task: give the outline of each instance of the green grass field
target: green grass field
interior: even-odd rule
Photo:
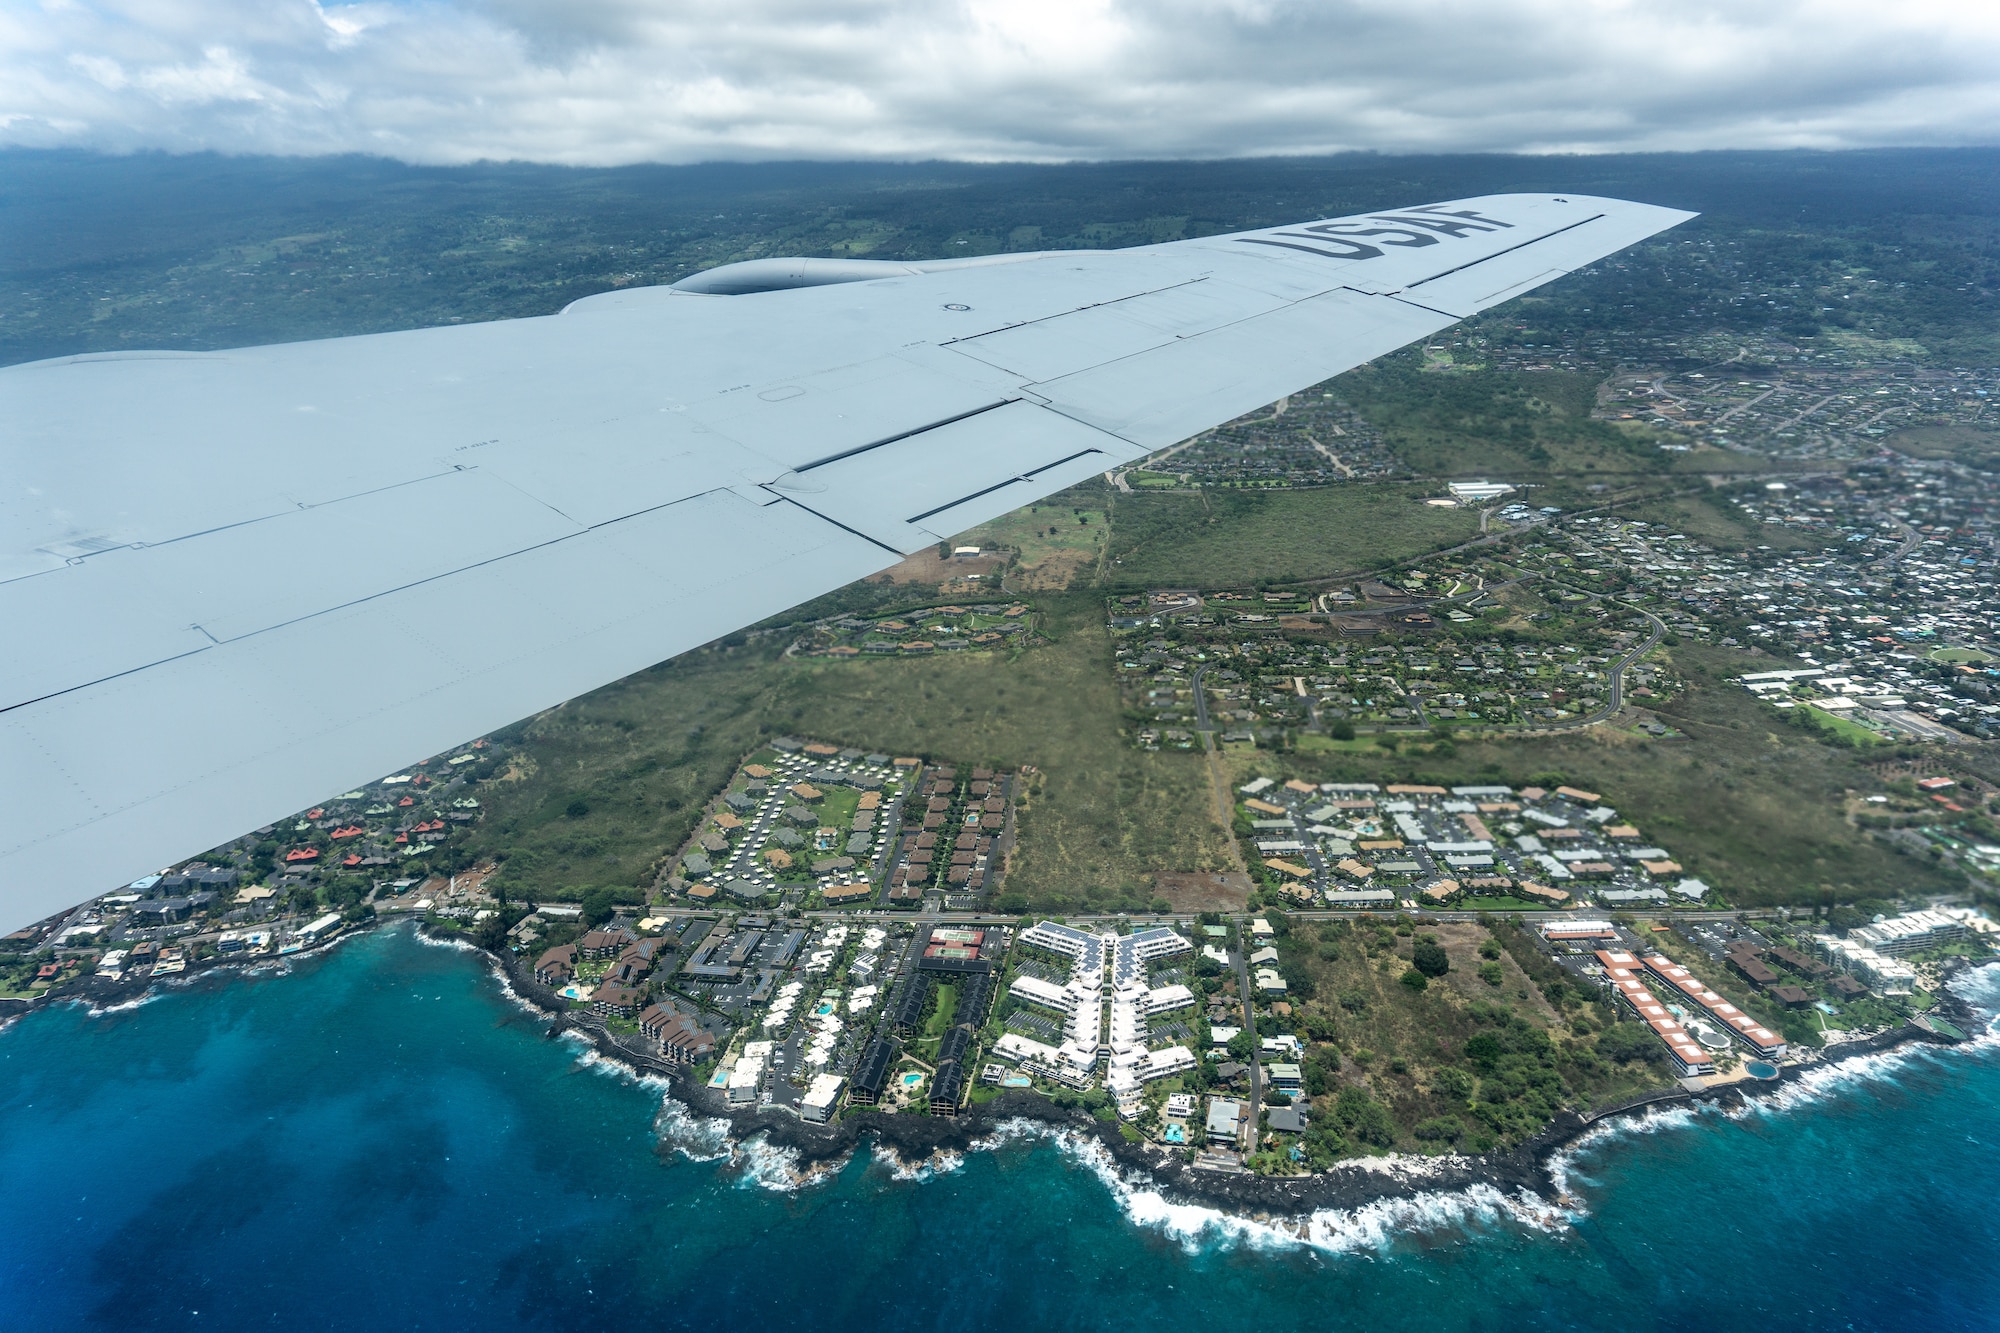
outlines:
[[[1203,490],[1153,491],[1116,496],[1112,502],[1111,547],[1102,578],[1105,586],[1226,588],[1262,582],[1291,582],[1365,571],[1461,543],[1478,535],[1478,518],[1473,511],[1425,506],[1419,501],[1428,488],[1397,484],[1357,484],[1308,489],[1249,492]]]

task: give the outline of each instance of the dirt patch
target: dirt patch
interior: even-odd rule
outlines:
[[[1213,911],[1237,912],[1245,909],[1253,883],[1247,875],[1231,872],[1169,872],[1155,875],[1153,888],[1155,895],[1167,899],[1173,911],[1186,912]]]
[[[969,575],[981,575],[981,582],[988,582],[993,572],[1004,566],[1007,556],[998,553],[973,557],[940,557],[935,548],[926,548],[888,569],[870,577],[867,581],[901,584],[936,584],[963,580]]]
[[[1095,563],[1096,555],[1093,551],[1072,549],[1052,552],[1031,566],[1024,565],[1018,569],[1013,582],[1018,589],[1024,592],[1064,590],[1069,587],[1079,574]]]

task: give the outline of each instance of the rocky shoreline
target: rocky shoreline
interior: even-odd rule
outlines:
[[[1384,1201],[1487,1187],[1512,1197],[1526,1193],[1554,1205],[1561,1194],[1551,1166],[1558,1153],[1585,1134],[1620,1117],[1678,1105],[1742,1106],[1748,1099],[1771,1096],[1814,1071],[1915,1043],[1957,1045],[1953,1038],[1913,1025],[1838,1046],[1820,1062],[1783,1068],[1776,1080],[1753,1080],[1695,1091],[1678,1085],[1585,1113],[1564,1110],[1543,1132],[1514,1149],[1483,1154],[1412,1158],[1396,1155],[1345,1162],[1326,1172],[1299,1177],[1271,1177],[1196,1169],[1172,1149],[1126,1141],[1116,1123],[1103,1123],[1079,1109],[1061,1107],[1034,1091],[1012,1090],[950,1118],[865,1111],[822,1126],[767,1107],[749,1111],[730,1107],[721,1095],[660,1058],[642,1040],[615,1035],[592,1015],[571,1010],[511,954],[488,954],[518,997],[550,1019],[549,1038],[569,1033],[586,1040],[601,1057],[668,1084],[672,1096],[696,1116],[726,1122],[733,1141],[760,1140],[791,1155],[800,1176],[833,1167],[870,1144],[887,1150],[907,1165],[971,1149],[1012,1123],[1024,1121],[1074,1134],[1097,1144],[1121,1170],[1141,1178],[1170,1203],[1195,1205],[1260,1220],[1297,1219],[1322,1210],[1349,1210]],[[1937,1005],[1957,1027],[1975,1028],[1981,1020],[1954,993],[1944,990]]]
[[[1772,1096],[1813,1072],[1915,1043],[1956,1046],[1956,1039],[1913,1025],[1838,1046],[1819,1062],[1783,1068],[1776,1080],[1752,1080],[1696,1091],[1677,1085],[1584,1113],[1566,1110],[1538,1135],[1514,1149],[1474,1155],[1364,1157],[1306,1177],[1271,1177],[1197,1169],[1162,1145],[1128,1143],[1115,1123],[1101,1122],[1080,1109],[1061,1107],[1034,1091],[1012,1090],[950,1118],[865,1111],[822,1126],[770,1108],[732,1109],[720,1094],[663,1059],[640,1037],[612,1033],[596,1016],[577,1010],[538,982],[522,960],[509,953],[484,950],[455,933],[417,922],[414,928],[429,941],[479,951],[501,975],[516,998],[546,1021],[545,1037],[581,1039],[599,1056],[639,1076],[660,1080],[693,1116],[726,1123],[733,1142],[759,1140],[786,1154],[800,1177],[836,1167],[861,1149],[883,1149],[908,1166],[969,1150],[1021,1121],[1096,1144],[1121,1172],[1175,1204],[1193,1205],[1261,1221],[1294,1222],[1320,1210],[1350,1211],[1379,1202],[1488,1188],[1510,1197],[1532,1196],[1552,1206],[1562,1199],[1552,1166],[1557,1155],[1587,1132],[1621,1117],[1666,1107],[1706,1104],[1740,1108],[1748,1099]],[[87,977],[38,1000],[9,1002],[0,1009],[0,1024],[47,999],[83,1000],[100,1009],[140,1001],[156,984],[154,980]],[[176,979],[183,986],[226,971],[254,971],[325,951],[372,929],[400,923],[386,920],[281,960],[270,957],[208,960]],[[1964,1031],[1979,1028],[1982,1019],[1952,992],[1942,990],[1937,1008]]]

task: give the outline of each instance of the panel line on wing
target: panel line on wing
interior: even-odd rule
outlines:
[[[687,496],[539,542],[527,545],[326,606],[245,632],[219,637],[198,623],[190,626],[218,647],[241,642],[288,627],[359,606],[536,551],[550,549],[626,521],[716,494],[712,491]],[[0,715],[208,651],[207,645],[184,653],[170,655],[9,704],[0,705]]]
[[[803,473],[869,452],[873,450],[1001,408],[1016,400],[1007,397],[978,407],[809,462],[792,469],[793,473]]]
[[[1599,213],[1565,226],[1447,270],[1423,278],[1409,284],[1407,290],[1444,278],[1506,255],[1603,218],[1607,215]]]
[[[1209,275],[1204,274],[1182,281],[1060,311],[1030,319],[1020,320],[975,333],[941,341],[934,345],[946,347],[961,343],[974,342],[981,338],[1066,318],[1080,313],[1109,307],[1208,281]]]
[[[1031,481],[1042,473],[1092,454],[1102,454],[1102,450],[1094,448],[1081,450],[1036,468],[1004,479],[994,484],[913,516],[904,521],[912,524],[916,523],[1012,485]]]
[[[905,553],[892,546],[800,502],[788,496],[780,496],[779,498],[849,534],[862,539],[896,556],[899,560],[905,557]]]

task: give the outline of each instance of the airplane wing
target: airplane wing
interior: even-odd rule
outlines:
[[[70,357],[0,369],[0,929],[27,921],[853,581],[961,531],[1346,370],[1686,219],[1681,211],[1600,198],[1510,194],[1161,245],[926,265],[766,260],[714,270],[679,285],[592,296],[553,316],[207,353],[135,352]]]

